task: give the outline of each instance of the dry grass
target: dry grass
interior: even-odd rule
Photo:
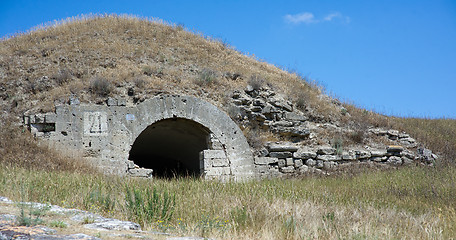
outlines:
[[[94,101],[90,93],[89,83],[94,77],[110,79],[116,88],[112,89],[113,94],[122,94],[122,88],[141,77],[150,89],[137,89],[146,94],[147,90],[157,92],[186,93],[204,98],[218,105],[225,94],[229,90],[244,88],[251,77],[261,76],[282,92],[304,90],[312,100],[307,103],[319,108],[317,93],[296,74],[289,73],[267,63],[261,62],[250,56],[244,55],[228,47],[224,43],[199,34],[193,33],[159,20],[124,16],[111,15],[107,16],[84,16],[65,20],[17,36],[1,40],[0,45],[0,65],[5,76],[0,82],[7,90],[9,99],[16,97],[19,111],[28,110],[30,106],[25,102],[29,97],[43,101],[32,108],[37,109],[52,105],[53,101],[65,99],[72,93],[81,97],[83,101]],[[42,88],[47,91],[36,91],[30,96],[30,90],[44,75],[50,78]],[[227,73],[240,75],[235,80],[225,77]],[[216,87],[204,83],[209,78],[209,82],[217,82]],[[74,85],[82,85],[87,87],[78,88]],[[52,86],[61,86],[58,91]],[[298,98],[292,94],[289,98]],[[203,78],[202,84],[197,80]]]
[[[303,179],[251,181],[242,183],[223,183],[193,179],[156,180],[128,179],[97,174],[63,173],[51,171],[32,171],[14,167],[2,167],[0,171],[0,193],[15,200],[29,200],[81,208],[124,219],[129,219],[128,209],[125,204],[124,190],[134,188],[143,192],[147,189],[156,189],[159,193],[166,192],[176,196],[173,214],[169,221],[156,221],[143,223],[144,229],[170,232],[181,235],[192,235],[223,239],[334,239],[338,238],[351,239],[448,239],[456,235],[456,217],[454,197],[456,193],[455,177],[456,171],[454,167],[432,171],[421,168],[412,168],[357,175],[353,177],[339,176],[327,178],[309,177]],[[94,194],[101,197],[93,198]]]

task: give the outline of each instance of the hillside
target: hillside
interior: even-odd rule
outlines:
[[[393,128],[407,132],[434,150],[454,157],[456,146],[454,135],[455,120],[437,120],[389,118],[348,104],[344,104],[323,94],[321,90],[309,80],[243,54],[220,41],[190,32],[184,28],[159,21],[112,15],[113,16],[91,16],[66,20],[0,41],[0,90],[2,117],[20,117],[25,113],[35,113],[53,111],[56,104],[66,103],[70,97],[77,97],[81,102],[92,103],[103,103],[108,96],[117,96],[126,97],[133,105],[161,93],[180,94],[195,96],[205,99],[229,113],[233,112],[228,103],[233,92],[242,91],[248,85],[258,88],[272,89],[317,123],[329,123],[349,129],[365,131],[369,127]],[[253,146],[256,141],[277,140],[277,137],[254,126],[246,126],[244,132]],[[261,137],[258,139],[258,131],[262,132]],[[326,140],[335,137],[326,135]]]

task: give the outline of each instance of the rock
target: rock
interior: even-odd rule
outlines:
[[[292,166],[286,166],[288,167],[284,167],[280,168],[280,172],[285,173],[291,173],[295,172],[295,168]]]
[[[270,103],[271,104],[276,107],[279,108],[281,108],[289,112],[292,112],[293,110],[292,105],[288,103],[283,101],[283,100],[276,98],[275,98],[271,100]]]
[[[387,152],[390,153],[399,153],[403,151],[405,149],[401,146],[395,145],[390,145],[389,147],[388,145]]]
[[[277,121],[275,122],[272,123],[274,124],[270,124],[274,127],[293,127],[294,123],[293,125],[293,122],[287,121]]]
[[[270,152],[269,155],[270,157],[275,158],[288,158],[292,157],[292,153],[290,152]]]
[[[153,171],[152,169],[140,168],[135,168],[133,169],[129,169],[128,172],[131,176],[137,177],[141,177],[148,178],[152,177]]]
[[[299,168],[304,165],[302,159],[296,159],[295,158],[294,163],[295,168]]]
[[[317,150],[317,154],[320,155],[332,155],[336,153],[336,149],[335,149],[331,147],[322,147]]]
[[[355,151],[355,153],[357,157],[357,159],[361,160],[370,158],[371,157],[371,153],[369,151],[359,150],[357,151]]]
[[[108,98],[106,102],[108,106],[117,106],[117,100],[113,98],[109,97]]]
[[[297,169],[299,173],[304,173],[309,171],[309,167],[307,165],[303,165],[301,166]]]
[[[342,156],[342,160],[347,161],[353,161],[357,159],[356,155],[355,154],[347,153],[343,153]]]
[[[395,130],[388,130],[388,132],[387,132],[390,137],[399,137],[399,131]]]
[[[266,102],[264,100],[260,99],[256,99],[254,100],[253,101],[253,105],[256,106],[262,107],[266,106]]]
[[[255,164],[260,165],[268,165],[273,163],[277,163],[279,160],[278,158],[268,157],[255,157]]]
[[[253,86],[249,85],[247,85],[244,91],[247,93],[250,93],[254,91],[254,90]]]
[[[267,143],[266,146],[270,153],[271,152],[286,152],[284,151],[292,152],[296,152],[298,149],[298,147],[294,145],[286,143],[279,143],[269,142],[271,143]]]
[[[338,161],[342,160],[342,157],[338,155],[318,155],[316,159],[318,160],[325,161]]]
[[[323,162],[324,161],[318,160],[317,159],[315,167],[318,168],[323,168],[324,167]]]
[[[326,169],[332,169],[336,168],[337,164],[335,162],[331,161],[326,161],[324,162],[323,163],[323,168]]]
[[[289,157],[291,158],[286,158],[286,166],[294,166],[294,163],[293,158]]]
[[[375,157],[371,157],[370,160],[376,162],[383,162],[387,160],[387,157],[385,156],[373,156]]]
[[[281,168],[286,167],[286,160],[284,159],[279,159],[278,162],[278,167]]]
[[[371,157],[383,157],[387,155],[387,151],[383,150],[374,150],[372,151],[371,152]]]
[[[310,130],[308,129],[302,129],[296,128],[292,128],[290,132],[289,130],[289,135],[293,137],[299,137],[306,138],[310,136]]]
[[[318,163],[316,161],[312,159],[307,159],[309,160],[306,160],[305,164],[308,166],[312,167],[316,165]]]
[[[261,112],[262,111],[262,107],[258,106],[252,106],[250,109],[250,111],[255,112]]]
[[[312,158],[314,158],[318,155],[314,152],[308,151],[302,151],[302,152],[298,150],[298,151],[293,153],[293,156],[294,158],[306,160]]]
[[[264,107],[263,108],[262,113],[265,114],[277,113],[279,112],[276,108],[269,104],[268,104]]]
[[[127,221],[122,221],[115,219],[105,219],[105,221],[88,224],[85,224],[84,227],[86,228],[100,230],[141,230],[141,228],[139,224]]]
[[[395,165],[400,165],[402,164],[402,160],[401,157],[393,156],[392,156],[388,158],[387,163],[389,163]]]
[[[8,203],[12,203],[14,202],[9,199],[5,197],[1,197],[0,195],[0,202]]]
[[[407,157],[403,156],[401,159],[403,163],[403,165],[409,165],[413,163],[413,160]]]
[[[69,99],[69,104],[72,105],[80,105],[80,100],[75,96],[71,96]]]
[[[258,151],[258,156],[261,157],[265,157],[269,155],[269,151],[265,148],[263,148]]]
[[[286,112],[285,115],[285,119],[289,120],[290,121],[300,121],[302,122],[307,120],[307,117],[303,115],[300,115],[296,113],[292,112]]]

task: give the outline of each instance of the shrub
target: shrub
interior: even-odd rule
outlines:
[[[72,77],[73,76],[71,71],[69,69],[63,68],[65,69],[60,69],[58,73],[57,73],[52,77],[55,82],[60,86],[70,81]]]
[[[206,86],[211,85],[217,82],[217,76],[215,71],[208,69],[203,69],[199,74],[197,78],[195,79],[195,83],[200,86]]]
[[[112,89],[111,84],[108,80],[102,77],[96,77],[92,79],[90,85],[90,90],[92,93],[102,97],[104,97],[108,96],[111,92]]]
[[[125,203],[126,209],[129,215],[130,220],[137,221],[144,226],[145,223],[156,222],[169,221],[174,213],[175,203],[175,194],[171,194],[166,191],[162,193],[155,188],[151,191],[150,189],[141,190],[134,188],[129,188],[128,185],[125,189]]]
[[[266,82],[264,78],[263,78],[258,75],[252,75],[249,80],[248,83],[251,87],[252,85],[253,90],[257,91],[261,89],[261,88],[265,83]]]

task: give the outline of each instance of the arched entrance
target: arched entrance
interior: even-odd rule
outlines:
[[[167,177],[182,174],[201,175],[205,178],[212,179],[243,179],[252,177],[254,173],[254,164],[252,152],[242,131],[228,115],[215,106],[208,102],[195,97],[174,95],[161,95],[147,100],[133,108],[124,116],[120,117],[123,125],[130,134],[128,144],[129,148],[126,152],[128,159],[132,160],[137,166],[128,165],[127,172],[133,174],[143,168],[150,168],[154,170],[152,176],[160,176]]]
[[[138,167],[153,169],[153,175],[156,177],[164,177],[166,178],[178,176],[200,176],[202,173],[202,168],[200,160],[200,152],[204,150],[209,149],[210,131],[200,124],[190,120],[181,118],[171,118],[159,121],[147,127],[136,139],[133,144],[129,154],[129,160],[132,160]]]

